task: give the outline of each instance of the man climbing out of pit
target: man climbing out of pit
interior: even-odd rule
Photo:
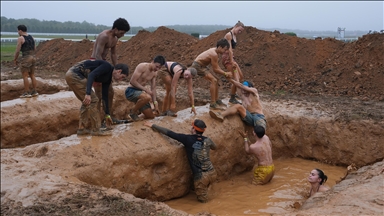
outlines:
[[[230,80],[237,88],[241,89],[240,95],[242,100],[242,104],[236,104],[228,108],[223,112],[216,112],[210,109],[209,113],[211,117],[222,122],[226,116],[234,115],[239,114],[242,120],[248,125],[254,127],[258,125],[262,126],[266,131],[266,126],[267,128],[265,117],[263,113],[263,107],[262,107],[257,89],[253,87],[253,84],[249,81],[244,81],[243,84],[235,80],[231,79]]]
[[[112,135],[106,131],[101,131],[101,123],[99,110],[97,106],[98,98],[92,89],[92,85],[94,81],[98,82],[102,84],[102,98],[104,106],[105,117],[107,128],[112,124],[108,103],[109,96],[108,91],[113,78],[117,81],[122,80],[127,78],[129,70],[127,65],[123,64],[116,64],[114,67],[106,61],[102,60],[85,60],[80,62],[79,62],[73,66],[67,71],[65,79],[70,88],[82,103],[80,110],[80,114],[79,127],[77,131],[77,135],[84,135],[88,134],[101,136],[104,135]]]
[[[126,32],[130,31],[130,26],[126,19],[122,18],[117,18],[113,24],[112,29],[105,30],[100,33],[97,37],[94,43],[93,50],[92,54],[90,59],[102,60],[106,60],[109,50],[111,55],[112,64],[115,65],[117,64],[116,46],[119,39],[124,36]],[[99,99],[97,105],[100,110],[100,116],[103,115],[101,107],[102,97],[102,84],[98,82],[94,82],[93,86],[96,95]],[[109,95],[109,99],[108,103],[109,105],[109,109],[112,115],[113,107],[113,102],[114,92],[112,84],[111,84],[108,91]],[[117,119],[112,116],[113,124],[121,124],[127,121]],[[105,104],[102,105],[105,106]]]
[[[198,201],[203,203],[208,202],[208,192],[209,186],[213,184],[217,177],[217,174],[210,159],[210,149],[216,149],[216,144],[209,138],[202,135],[207,127],[204,121],[199,119],[195,119],[192,123],[191,130],[190,128],[191,135],[176,133],[166,128],[153,124],[148,121],[144,122],[144,125],[150,127],[167,136],[178,141],[184,145],[186,152],[189,164],[192,170],[194,181],[194,186]]]

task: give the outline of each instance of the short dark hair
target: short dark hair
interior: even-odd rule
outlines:
[[[321,180],[320,185],[321,185],[326,182],[328,177],[325,175],[323,171],[317,168],[314,169],[318,172],[318,175]]]
[[[242,84],[248,87],[253,88],[254,86],[251,81],[245,80]]]
[[[257,125],[254,127],[254,131],[258,138],[262,138],[265,134],[265,128],[263,126]]]
[[[156,63],[160,63],[160,65],[164,65],[166,61],[165,59],[166,58],[160,55],[157,55],[154,59],[153,61]]]
[[[194,121],[194,125],[199,128],[204,129],[207,127],[204,121],[199,119],[195,119]],[[197,134],[202,134],[205,132],[202,132],[195,130]]]
[[[128,65],[120,63],[118,65],[117,63],[114,67],[115,70],[117,70],[121,69],[123,71],[120,73],[127,75],[128,77],[129,69]]]
[[[19,30],[24,31],[22,32],[27,32],[27,27],[24,25],[18,25],[17,28]]]
[[[127,20],[123,18],[119,18],[114,21],[112,29],[113,29],[117,28],[115,29],[122,30],[128,32],[130,30],[130,26]]]
[[[216,45],[217,49],[219,46],[223,48],[228,47],[229,49],[230,45],[229,43],[225,38],[221,38],[223,39],[218,40]]]

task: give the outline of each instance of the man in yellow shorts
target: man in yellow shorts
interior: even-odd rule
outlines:
[[[239,131],[240,135],[244,138],[244,143],[245,151],[249,154],[255,155],[258,160],[258,166],[254,170],[254,175],[253,179],[252,184],[259,185],[263,185],[271,181],[274,175],[275,170],[272,157],[271,142],[269,138],[265,133],[265,128],[259,125],[255,125],[253,133],[256,139],[256,142],[250,145],[249,144],[246,132]]]

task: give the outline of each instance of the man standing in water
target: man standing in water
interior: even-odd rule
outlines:
[[[111,55],[112,64],[114,67],[117,63],[116,45],[118,41],[118,39],[124,36],[126,32],[130,31],[130,26],[126,19],[122,18],[117,18],[113,24],[112,29],[105,30],[98,35],[95,41],[92,54],[90,59],[102,60],[106,60],[109,50]],[[100,110],[101,104],[101,97],[102,85],[98,82],[94,82],[93,86],[95,91],[96,95],[99,99],[97,105]],[[114,93],[112,82],[109,88],[109,99],[108,103],[110,112],[112,113],[112,109]],[[114,124],[119,123],[125,122],[112,118]],[[105,106],[105,104],[102,105]]]
[[[19,98],[29,98],[33,96],[37,96],[38,94],[36,90],[37,83],[34,72],[35,72],[35,64],[36,60],[35,55],[35,41],[33,37],[27,33],[27,27],[24,25],[20,25],[17,27],[19,36],[14,57],[14,61],[16,68],[18,65],[18,57],[21,50],[22,54],[22,58],[20,60],[20,66],[23,79],[24,83],[24,93]],[[29,86],[28,75],[31,79],[33,88],[30,92]]]
[[[210,149],[216,149],[216,145],[210,138],[203,136],[206,126],[205,122],[199,119],[195,119],[192,123],[191,131],[191,135],[177,133],[149,122],[145,122],[144,125],[155,129],[159,132],[169,137],[178,141],[184,145],[189,163],[193,173],[194,181],[195,192],[197,196],[198,201],[203,203],[208,202],[208,189],[211,184],[216,180],[217,174],[210,159]]]
[[[218,109],[218,107],[225,104],[219,99],[218,92],[218,88],[219,88],[217,79],[210,73],[209,65],[211,65],[214,72],[218,74],[223,75],[228,79],[232,78],[232,72],[226,72],[221,69],[219,65],[218,58],[219,60],[219,54],[224,54],[222,53],[228,52],[229,46],[229,42],[224,38],[217,41],[216,47],[207,50],[197,56],[193,62],[191,66],[197,70],[197,74],[210,82],[210,89],[211,99],[210,108],[214,109]]]
[[[252,154],[257,158],[258,162],[258,166],[254,170],[254,176],[251,184],[259,185],[263,185],[271,181],[274,175],[275,168],[274,167],[272,156],[271,142],[269,138],[265,133],[264,127],[257,125],[254,127],[253,134],[256,139],[256,143],[249,145],[249,144],[246,132],[238,131],[240,135],[244,138],[244,144],[245,150],[248,154]]]

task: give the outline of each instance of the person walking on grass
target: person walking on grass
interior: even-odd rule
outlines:
[[[17,28],[19,37],[17,43],[16,50],[14,56],[14,63],[16,67],[20,66],[20,69],[22,74],[24,85],[24,93],[19,98],[28,98],[38,96],[38,92],[36,91],[37,83],[35,76],[35,66],[36,62],[35,51],[36,50],[35,41],[33,37],[27,33],[27,27],[24,25],[18,25]],[[31,78],[32,84],[32,90],[30,91],[28,76]],[[22,52],[22,58],[18,59],[20,51]]]

